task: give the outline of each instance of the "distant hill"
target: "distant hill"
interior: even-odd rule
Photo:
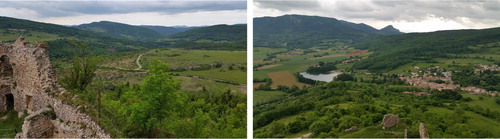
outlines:
[[[354,69],[368,69],[374,71],[386,71],[394,69],[400,66],[411,62],[420,61],[428,63],[435,63],[434,58],[448,58],[450,54],[484,53],[488,53],[489,49],[472,49],[470,46],[480,45],[490,43],[496,43],[500,42],[500,28],[490,28],[492,29],[470,30],[459,30],[441,31],[425,33],[411,33],[398,35],[394,35],[368,41],[353,45],[356,49],[368,49],[375,52],[369,58],[354,64]]]
[[[175,27],[159,26],[155,26],[143,25],[139,27],[144,27],[155,31],[159,33],[163,36],[165,37],[178,33],[186,31],[191,29],[198,28],[196,27]]]
[[[170,36],[169,38],[176,39],[181,39],[195,41],[201,40],[220,41],[246,41],[247,37],[247,25],[245,24],[239,24],[237,25],[217,25],[197,28],[178,33]]]
[[[388,29],[382,30],[378,30],[372,27],[362,23],[358,24],[346,21],[338,20],[334,18],[321,17],[317,16],[293,15],[284,15],[277,17],[270,17],[254,18],[254,43],[256,46],[273,47],[285,47],[304,48],[321,45],[329,45],[337,42],[348,43],[357,42],[368,39],[374,38],[385,35],[402,33],[396,30],[398,29],[392,30]]]
[[[144,27],[129,25],[121,23],[112,22],[106,21],[101,21],[99,22],[95,22],[87,24],[84,24],[76,26],[76,28],[87,30],[95,32],[107,34],[116,37],[121,37],[129,39],[138,40],[154,40],[159,39],[163,37],[163,35],[151,29]]]
[[[379,33],[385,35],[391,35],[402,34],[402,32],[401,32],[397,29],[392,26],[393,25],[389,25],[379,30]]]
[[[163,44],[155,43],[138,41],[123,39],[101,34],[75,28],[52,24],[37,22],[26,20],[7,17],[0,17],[0,30],[5,30],[0,36],[18,36],[22,34],[27,35],[27,40],[38,37],[41,33],[45,33],[43,37],[50,36],[54,38],[42,39],[39,41],[44,41],[48,43],[51,58],[67,58],[73,52],[74,47],[71,47],[70,42],[73,39],[77,39],[86,42],[91,50],[96,54],[108,54],[118,52],[122,52],[139,50],[143,50],[149,48],[158,47]],[[9,29],[20,29],[27,30],[21,33],[13,32],[8,32]],[[2,40],[5,41],[14,41],[12,40]]]

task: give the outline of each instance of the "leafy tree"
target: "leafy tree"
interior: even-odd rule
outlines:
[[[96,74],[95,73],[99,64],[101,60],[99,57],[97,57],[93,56],[92,52],[88,50],[88,46],[86,43],[82,42],[73,41],[72,44],[73,46],[77,47],[76,51],[73,56],[71,66],[70,68],[66,70],[66,74],[67,75],[62,78],[62,84],[66,86],[66,88],[71,89],[75,89],[80,91],[84,91],[87,86],[92,82]]]
[[[311,124],[312,125],[308,128],[312,131],[317,134],[324,132],[326,132],[330,131],[331,128],[330,127],[327,122],[326,122],[322,120],[319,120],[315,122]]]
[[[124,107],[122,107],[121,112],[124,115],[128,115],[127,122],[131,124],[130,128],[136,128],[141,132],[129,135],[133,137],[154,137],[153,134],[166,118],[176,115],[183,105],[180,95],[176,93],[179,90],[180,86],[179,82],[173,80],[172,76],[167,73],[169,68],[168,64],[157,61],[153,65],[149,67],[150,70],[139,90],[127,92],[128,97],[128,101]],[[194,119],[205,119],[199,111]],[[195,130],[201,130],[200,128]]]
[[[344,73],[340,74],[335,77],[334,78],[335,81],[354,81],[354,76],[350,74],[349,74]]]

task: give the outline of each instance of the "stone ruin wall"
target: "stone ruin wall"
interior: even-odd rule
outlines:
[[[14,98],[14,110],[19,112],[20,117],[25,110],[32,117],[39,117],[37,118],[26,118],[23,127],[23,133],[19,133],[16,137],[38,137],[35,135],[49,135],[45,133],[26,133],[32,132],[44,131],[43,128],[51,128],[46,120],[54,126],[54,132],[52,137],[68,137],[72,138],[83,137],[89,137],[108,138],[110,137],[98,124],[94,122],[90,116],[80,112],[74,107],[64,103],[60,100],[48,94],[52,93],[56,95],[67,93],[58,83],[53,69],[52,68],[49,59],[47,46],[40,44],[33,45],[27,44],[23,37],[19,37],[14,44],[6,43],[0,43],[0,58],[3,58],[0,64],[0,111],[5,111],[7,107],[7,94],[12,94]],[[36,115],[41,113],[41,111],[45,111],[49,106],[58,118],[54,120],[45,118]],[[12,71],[12,75],[2,73],[9,73],[9,69]],[[4,67],[9,67],[10,65],[11,69]]]

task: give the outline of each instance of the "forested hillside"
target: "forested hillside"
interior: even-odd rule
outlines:
[[[56,59],[67,58],[75,51],[70,42],[77,40],[84,41],[88,44],[89,49],[96,55],[135,51],[163,47],[173,47],[195,49],[228,50],[242,50],[246,49],[246,25],[221,25],[206,27],[202,27],[192,31],[180,34],[171,39],[161,41],[159,40],[166,37],[159,33],[146,27],[128,25],[119,23],[107,22],[99,22],[81,25],[76,28],[63,26],[7,17],[0,17],[0,32],[2,37],[0,41],[12,42],[21,35],[25,35],[30,43],[39,42],[45,42],[49,45],[50,57]],[[189,28],[178,28],[179,32],[191,29]],[[205,40],[201,42],[196,42],[196,40]]]
[[[181,32],[189,30],[198,27],[174,27],[158,26],[143,25],[140,27],[143,27],[148,28],[155,31],[159,33],[165,37]]]
[[[396,29],[390,29],[378,30],[372,27],[362,23],[358,24],[332,18],[315,16],[293,15],[283,15],[285,16],[254,18],[254,34],[255,46],[260,47],[279,47],[302,48],[307,48],[315,46],[328,46],[339,42],[347,44],[360,41],[379,37],[384,35],[397,34],[402,34]]]
[[[382,38],[376,39],[353,45],[354,48],[361,49],[367,49],[375,52],[370,58],[363,60],[358,63],[354,64],[353,68],[360,69],[368,69],[374,71],[386,71],[391,70],[408,63],[415,61],[424,61],[428,63],[438,62],[432,59],[435,58],[449,58],[453,55],[462,54],[487,52],[490,48],[480,49],[474,49],[470,46],[498,42],[500,37],[500,28],[490,28],[492,29],[472,30],[463,30],[441,31],[425,33],[412,33],[399,35],[395,35]],[[492,48],[498,48],[498,45],[493,45]]]
[[[75,27],[78,28],[91,31],[110,35],[116,37],[121,37],[134,40],[153,40],[162,38],[164,36],[159,33],[151,29],[143,27],[124,24],[120,23],[105,21],[101,21],[99,22],[95,22],[87,24],[82,24]]]
[[[220,41],[246,41],[246,39],[247,29],[246,24],[239,24],[235,25],[217,25],[193,29],[183,32],[175,34],[169,37],[169,38],[195,41],[201,40]]]

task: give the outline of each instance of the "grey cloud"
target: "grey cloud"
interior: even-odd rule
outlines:
[[[19,7],[35,10],[41,17],[56,17],[71,16],[79,14],[114,14],[144,12],[157,12],[169,14],[183,13],[187,12],[208,11],[237,10],[246,10],[246,1],[238,0],[240,1],[6,1],[0,2],[0,8],[21,8]]]
[[[281,11],[287,11],[303,9],[308,10],[316,9],[320,7],[321,6],[319,2],[314,0],[305,1],[305,0],[259,0],[254,0],[254,5],[255,5],[261,8],[270,9],[275,9]]]
[[[282,11],[301,10],[310,11],[310,13],[322,13],[329,14],[334,17],[374,19],[388,21],[392,21],[396,20],[403,21],[417,21],[427,19],[430,14],[435,16],[450,20],[454,20],[460,17],[464,17],[481,19],[484,18],[500,20],[500,0],[461,0],[457,1],[447,0],[443,1],[415,0],[356,0],[346,1],[342,0],[332,1],[334,3],[332,7],[321,7],[320,2],[326,2],[319,0],[300,1],[268,0],[257,0],[254,2],[258,7],[263,8],[274,9]]]

